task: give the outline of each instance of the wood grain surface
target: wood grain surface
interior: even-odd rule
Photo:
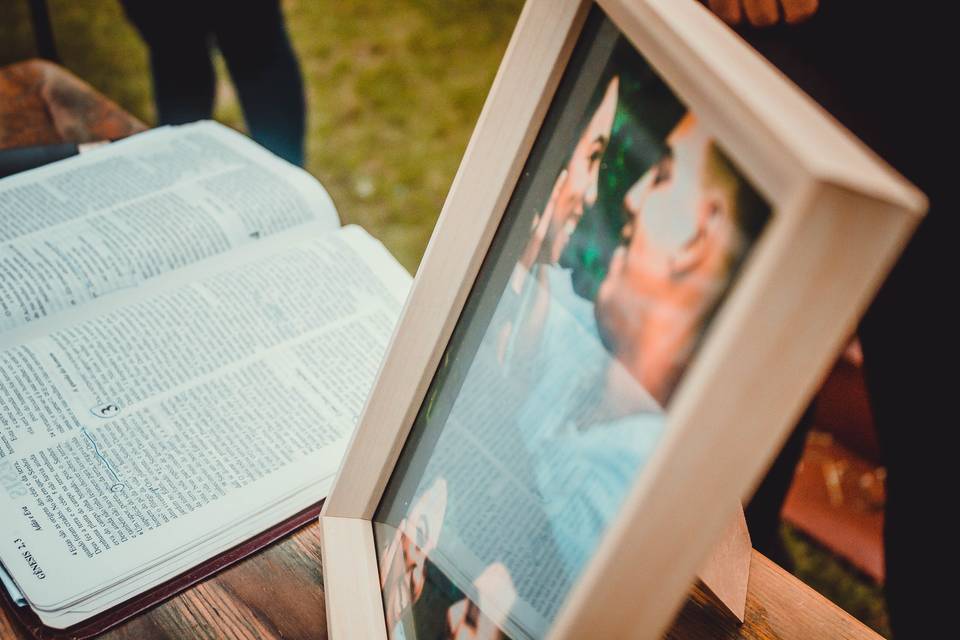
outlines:
[[[104,634],[109,640],[157,640],[191,638],[213,638],[273,639],[326,638],[319,526],[315,521],[267,548]],[[723,615],[707,592],[695,587],[667,637],[673,640],[785,640],[817,638],[874,640],[880,637],[764,557],[754,552],[751,567],[745,624],[739,625]],[[118,138],[145,129],[145,125],[65,70],[45,61],[27,61],[0,69],[0,148],[71,141],[80,142]],[[16,626],[5,609],[0,608],[0,639],[27,640],[30,636]]]
[[[318,523],[313,523],[268,548],[106,633],[103,638],[111,640],[176,640],[184,638],[295,639],[320,639],[327,638]],[[695,586],[667,638],[673,640],[802,640],[818,638],[837,640],[877,640],[879,636],[763,556],[753,553],[745,623],[741,625],[724,615],[706,592]],[[4,610],[0,610],[0,638],[26,640],[30,638],[12,623]]]

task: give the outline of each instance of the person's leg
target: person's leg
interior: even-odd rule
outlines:
[[[944,326],[951,315],[936,285],[956,287],[941,280],[947,273],[934,264],[945,261],[945,247],[947,234],[938,193],[928,192],[934,207],[861,323],[860,336],[863,347],[865,376],[887,474],[884,539],[887,604],[894,638],[930,637],[944,621],[946,592],[936,585],[938,576],[950,579],[954,541],[947,532],[954,529],[947,522],[951,501],[942,494],[950,487],[947,471],[951,462],[940,457],[953,457],[945,446],[957,421],[952,407],[946,405],[952,396],[954,355],[948,348],[953,327]]]
[[[951,174],[955,163],[942,158],[953,151],[954,116],[942,74],[942,61],[949,59],[955,40],[945,32],[952,23],[945,5],[928,0],[911,6],[862,0],[823,3],[818,17],[797,28],[744,33],[752,43],[846,126],[926,193],[932,203],[930,212],[863,319],[859,334],[864,353],[864,372],[887,473],[887,498],[884,536],[887,604],[895,638],[938,637],[936,630],[950,623],[944,601],[948,592],[935,584],[934,575],[952,575],[952,541],[945,541],[949,506],[939,495],[948,485],[942,477],[948,465],[939,459],[951,450],[946,444],[956,420],[946,404],[953,394],[944,387],[955,378],[949,372],[953,365],[951,313],[945,307],[952,294],[954,269],[947,264],[951,237],[944,218],[958,209]]]
[[[221,4],[214,17],[216,39],[236,86],[249,131],[254,140],[291,162],[302,166],[304,161],[305,109],[304,89],[299,66],[289,40],[278,0],[247,0],[242,3]]]
[[[215,81],[210,49],[211,36],[203,1],[186,2],[182,0],[122,0],[123,7],[128,18],[140,33],[149,49],[158,125],[180,124],[212,117]]]
[[[793,570],[793,562],[786,550],[780,535],[781,513],[785,499],[794,478],[797,465],[802,457],[807,436],[813,421],[814,404],[811,403],[790,435],[759,486],[744,509],[752,546],[761,553],[788,570]]]
[[[960,207],[956,193],[955,163],[949,160],[955,148],[955,118],[940,66],[957,47],[947,31],[950,21],[940,6],[926,1],[904,13],[894,8],[887,20],[869,25],[884,38],[857,88],[864,98],[863,104],[877,113],[877,130],[863,134],[865,140],[927,195],[931,208],[861,322],[860,335],[864,356],[864,373],[887,475],[884,542],[886,570],[885,588],[891,627],[895,639],[941,637],[951,623],[947,601],[949,591],[936,584],[954,572],[951,501],[946,492],[956,484],[947,477],[955,455],[949,443],[957,422],[953,404],[956,361],[954,311],[950,310],[956,290],[953,237],[947,221]]]

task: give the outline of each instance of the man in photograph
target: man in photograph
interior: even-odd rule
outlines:
[[[608,349],[662,405],[666,405],[715,307],[769,215],[769,208],[739,174],[692,114],[686,115],[667,139],[668,150],[657,164],[630,188],[622,204],[627,219],[622,231],[622,244],[614,253],[596,298],[596,315],[601,336]]]

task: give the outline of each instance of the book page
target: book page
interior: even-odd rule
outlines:
[[[155,129],[66,160],[0,181],[0,332],[85,303],[96,298],[288,228],[316,221],[333,231],[340,223],[330,196],[308,173],[274,156],[240,134],[213,122],[201,122],[183,126]]]
[[[38,611],[54,611],[75,605],[143,574],[165,576],[164,566],[203,547],[223,546],[223,532],[239,527],[292,496],[333,477],[369,389],[409,286],[410,277],[381,245],[353,226],[332,234],[319,231],[304,239],[299,229],[260,242],[248,251],[221,256],[159,278],[124,296],[97,300],[68,319],[51,318],[6,334],[0,345],[0,559],[30,603]],[[290,502],[288,516],[311,503]]]

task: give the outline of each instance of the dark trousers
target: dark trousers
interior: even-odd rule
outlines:
[[[944,4],[930,0],[906,3],[865,0],[821,0],[821,12],[807,24],[764,30],[744,29],[741,34],[847,127],[928,195],[930,211],[862,320],[858,330],[864,353],[864,371],[888,478],[885,533],[886,591],[892,628],[896,638],[935,637],[953,624],[934,577],[951,573],[954,541],[946,539],[948,499],[933,499],[949,487],[939,455],[949,455],[947,443],[958,422],[947,403],[946,385],[956,378],[950,371],[959,364],[947,320],[956,315],[945,307],[956,288],[957,269],[949,267],[947,217],[957,215],[958,200],[946,174],[953,169],[956,113],[947,97],[948,69],[954,65],[956,44]],[[802,449],[804,432],[809,423],[809,411],[746,510],[757,544],[776,551],[775,537],[780,507]]]
[[[210,49],[215,44],[220,49],[236,87],[247,125],[253,139],[290,162],[303,166],[304,156],[305,109],[303,84],[298,63],[290,44],[278,0],[245,0],[238,2],[219,0],[122,0],[126,14],[141,34],[149,49],[158,124],[179,124],[212,117],[215,78]]]

